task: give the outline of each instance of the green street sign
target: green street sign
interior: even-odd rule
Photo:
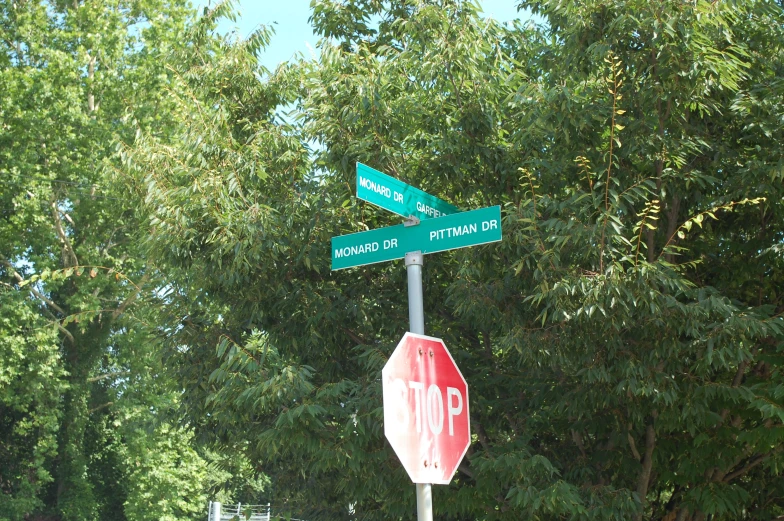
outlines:
[[[351,267],[388,261],[403,258],[407,252],[419,251],[426,254],[500,241],[502,239],[500,206],[494,206],[421,221],[418,225],[408,226],[404,224],[340,236],[332,238],[332,271]]]
[[[399,215],[406,217],[414,216],[422,220],[440,217],[461,212],[458,208],[440,199],[363,164],[357,162],[357,197]]]

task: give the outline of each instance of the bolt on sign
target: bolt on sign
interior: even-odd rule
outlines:
[[[449,484],[470,444],[470,431],[468,389],[466,382],[442,340],[437,338],[406,332],[382,371],[384,422],[385,435],[414,483]]]

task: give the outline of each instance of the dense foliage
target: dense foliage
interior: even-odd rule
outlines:
[[[150,333],[157,316],[154,289],[163,284],[155,267],[144,260],[138,246],[140,227],[134,212],[140,202],[127,198],[123,184],[116,182],[118,144],[130,144],[141,130],[165,138],[171,110],[166,91],[171,81],[165,58],[195,38],[194,11],[183,1],[136,0],[112,2],[0,1],[0,301],[0,520],[27,519],[102,520],[191,519],[206,511],[208,492],[233,478],[219,468],[206,472],[212,463],[206,453],[196,453],[192,429],[167,425],[178,406],[179,386],[165,375],[159,343]],[[214,13],[201,22],[214,28]]]
[[[323,38],[319,61],[287,63],[270,72],[257,65],[270,34],[263,28],[242,42],[212,37],[215,16],[229,11],[224,4],[184,34],[168,28],[166,62],[151,59],[149,79],[165,77],[165,121],[106,130],[80,152],[80,160],[108,163],[100,180],[123,197],[122,205],[90,198],[88,206],[104,214],[78,214],[88,197],[45,204],[57,178],[88,187],[93,179],[54,177],[30,190],[31,176],[3,199],[2,236],[5,259],[0,349],[11,361],[0,373],[3,412],[2,434],[19,457],[0,453],[3,516],[16,520],[47,503],[63,519],[89,519],[104,506],[85,497],[112,498],[110,470],[78,489],[81,503],[51,502],[41,488],[61,474],[73,491],[88,454],[131,462],[123,490],[127,519],[199,517],[211,474],[222,498],[271,500],[275,512],[305,519],[411,519],[415,490],[383,437],[380,370],[408,324],[405,271],[401,261],[330,272],[330,237],[399,223],[398,219],[353,197],[355,163],[361,161],[466,209],[502,204],[503,242],[428,256],[424,262],[426,333],[443,338],[470,384],[472,444],[452,483],[433,492],[437,519],[760,520],[784,517],[784,295],[784,9],[780,1],[692,2],[621,0],[598,2],[523,1],[542,23],[500,25],[481,17],[474,2],[453,0],[314,0],[312,22]],[[127,250],[99,263],[129,278],[96,276],[83,263],[120,217]],[[153,421],[138,407],[118,421],[96,398],[129,400],[178,413]],[[89,363],[75,366],[68,334],[81,339],[90,333]],[[136,395],[122,378],[101,378],[108,370],[143,375],[142,360],[154,378],[139,380]],[[88,242],[72,222],[54,235],[65,214],[96,225]],[[16,489],[8,471],[41,476]],[[77,323],[66,318],[97,307],[110,310]],[[136,326],[123,319],[128,297],[134,298]],[[120,143],[118,157],[98,150],[98,143]],[[28,383],[42,388],[34,397],[20,391]],[[81,101],[92,85],[81,73]],[[20,161],[3,142],[4,161]],[[150,104],[141,87],[136,108]],[[114,382],[98,394],[89,384]],[[155,497],[172,498],[156,512]],[[126,426],[120,439],[112,421]],[[160,118],[161,108],[141,113]],[[42,327],[58,319],[60,330]]]

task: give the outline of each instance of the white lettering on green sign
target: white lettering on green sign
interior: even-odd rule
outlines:
[[[493,242],[502,240],[500,206],[496,206],[423,220],[415,226],[396,225],[332,238],[332,270],[403,258],[407,252],[418,251],[427,254]]]
[[[379,251],[379,242],[373,242],[355,245],[334,249],[334,258],[342,258],[367,253]],[[385,250],[398,247],[398,239],[392,238],[394,239],[385,239],[382,243],[384,251]]]
[[[356,182],[358,198],[407,218],[413,216],[423,219],[431,219],[460,212],[458,208],[427,193],[365,165],[358,163]]]
[[[403,202],[403,194],[397,191],[393,191],[388,187],[362,176],[359,176],[359,183],[361,187],[385,197],[388,199],[392,198],[396,202]]]
[[[417,202],[416,207],[417,211],[421,212],[426,215],[432,217],[439,217],[445,215],[444,213],[436,209],[421,202]]]
[[[477,223],[472,223],[459,226],[455,226],[429,231],[429,241],[439,240],[447,238],[458,237],[475,233],[477,233],[478,229]],[[490,230],[498,229],[498,221],[496,219],[485,221],[480,222],[482,231],[486,232]]]

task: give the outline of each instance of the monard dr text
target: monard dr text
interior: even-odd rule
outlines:
[[[375,193],[395,203],[399,203],[404,206],[404,194],[392,189],[388,186],[383,185],[360,175],[358,179],[359,186],[370,192]],[[431,217],[440,217],[448,214],[438,209],[427,204],[421,201],[414,201],[414,207],[418,213]],[[417,215],[416,213],[410,211],[410,214]],[[448,212],[450,214],[455,212]]]

